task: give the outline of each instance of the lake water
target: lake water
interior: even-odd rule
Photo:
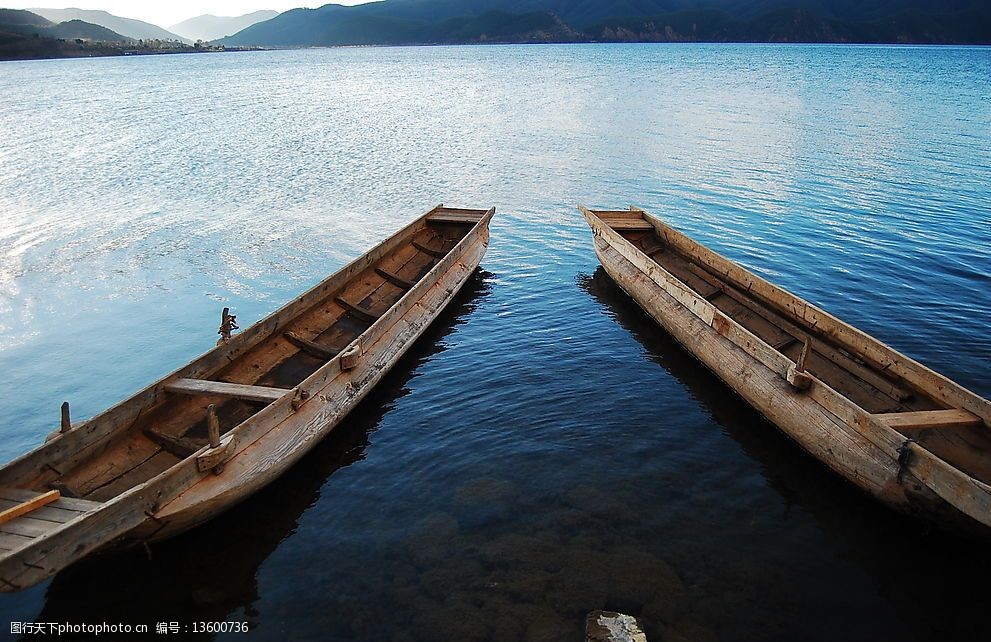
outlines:
[[[489,252],[464,293],[352,417],[289,474],[257,496],[200,529],[152,548],[86,562],[27,592],[0,596],[0,621],[157,623],[228,619],[249,622],[253,639],[362,640],[578,640],[586,611],[606,607],[642,616],[651,640],[944,640],[987,637],[985,586],[991,565],[986,549],[893,514],[831,474],[772,428],[654,325],[600,270],[576,205],[643,208],[987,397],[991,389],[991,48],[637,45],[376,48],[0,63],[0,456],[6,460],[42,442],[67,398],[77,419],[89,417],[212,347],[221,308],[230,305],[246,327],[434,205],[498,208]]]

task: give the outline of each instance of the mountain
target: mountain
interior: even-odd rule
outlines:
[[[118,55],[133,46],[133,41],[101,26],[74,20],[57,24],[29,11],[20,10],[0,9],[0,60],[10,60]]]
[[[132,42],[133,40],[104,27],[79,20],[70,20],[55,25],[47,30],[48,37],[68,39],[81,39],[108,42]]]
[[[243,15],[231,17],[206,14],[186,20],[170,27],[169,30],[184,37],[194,40],[210,41],[232,35],[254,24],[269,20],[277,16],[280,12],[269,10],[262,10]]]
[[[277,47],[367,44],[412,44],[496,42],[669,41],[710,42],[862,42],[991,44],[991,4],[986,0],[383,0],[355,6],[326,5],[316,9],[295,9],[249,27],[218,42],[225,45],[252,45]]]
[[[0,9],[0,31],[10,34],[40,38],[73,40],[78,39],[115,43],[130,42],[130,39],[102,26],[78,20],[71,20],[59,23],[55,23],[39,15],[29,11],[19,10]]]
[[[104,27],[129,38],[143,40],[147,39],[156,40],[176,40],[191,44],[192,41],[152,24],[138,20],[116,16],[104,11],[75,9],[51,9],[42,8],[29,10],[55,23],[73,20],[79,20]]]
[[[0,26],[6,27],[9,32],[23,27],[37,27],[46,28],[54,26],[54,23],[37,14],[27,10],[5,9],[0,9]]]

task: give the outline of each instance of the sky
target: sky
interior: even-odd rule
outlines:
[[[72,0],[68,2],[54,2],[43,0],[37,0],[25,2],[11,2],[7,0],[0,0],[0,7],[26,9],[34,7],[43,8],[73,8],[103,10],[115,15],[143,20],[163,27],[167,27],[189,18],[207,13],[216,15],[235,16],[265,9],[281,11],[299,7],[316,7],[328,3],[350,5],[359,4],[366,0]]]

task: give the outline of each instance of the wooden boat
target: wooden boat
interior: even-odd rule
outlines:
[[[596,254],[607,273],[650,315],[713,372],[790,437],[840,475],[895,508],[934,519],[939,525],[985,534],[991,523],[991,402],[979,396],[798,297],[774,285],[689,238],[643,210],[593,211],[580,207],[593,233]]]
[[[327,435],[386,373],[454,297],[480,263],[489,241],[488,225],[495,211],[437,207],[284,307],[234,337],[225,338],[236,325],[225,310],[219,346],[127,400],[86,421],[72,425],[64,404],[62,427],[44,445],[0,468],[0,590],[13,591],[32,585],[98,549],[160,539],[175,535],[218,514],[271,482]]]

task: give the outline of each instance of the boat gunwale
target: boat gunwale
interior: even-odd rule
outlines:
[[[800,394],[817,403],[841,421],[853,428],[937,494],[963,513],[987,526],[991,526],[991,485],[964,473],[958,468],[882,422],[876,417],[818,378],[808,373],[813,384]],[[591,228],[594,236],[600,236],[622,256],[628,260],[651,281],[709,326],[712,332],[727,339],[743,350],[750,358],[784,378],[795,363],[741,324],[724,313],[643,252],[599,217],[596,212],[579,205],[580,210]],[[702,245],[652,217],[658,223],[697,246]],[[768,283],[772,287],[800,301],[798,297]],[[646,215],[640,208],[630,208],[634,212]],[[659,272],[663,283],[658,283],[656,276]],[[734,263],[724,257],[719,257],[726,262]]]

